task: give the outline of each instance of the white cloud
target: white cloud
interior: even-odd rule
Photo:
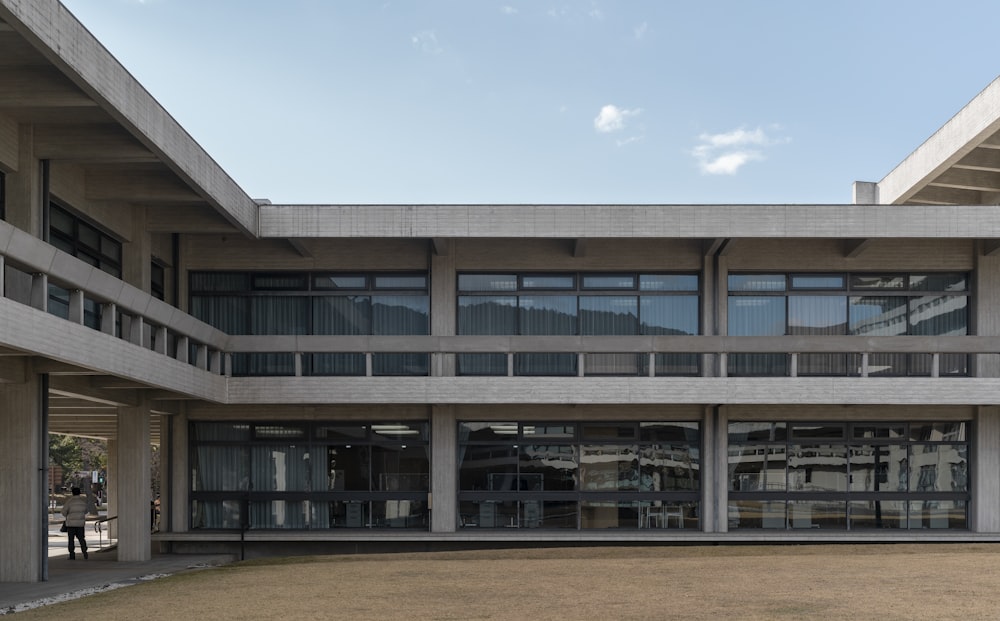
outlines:
[[[594,126],[597,131],[601,133],[610,133],[619,131],[625,128],[627,118],[635,116],[641,113],[641,109],[622,109],[612,104],[609,104],[602,107],[598,115],[594,120]]]
[[[698,137],[699,143],[692,151],[701,171],[705,174],[720,175],[734,175],[747,163],[765,159],[763,150],[772,146],[789,142],[790,138],[771,138],[761,127],[751,130],[740,128],[727,132],[715,134],[702,134]],[[776,125],[773,129],[779,129]]]
[[[440,54],[443,50],[438,41],[435,32],[431,30],[423,30],[411,36],[411,42],[415,48],[425,53],[432,54]]]
[[[518,9],[509,5],[505,5],[501,7],[501,12],[507,15],[513,15],[518,13]]]
[[[648,30],[648,23],[644,21],[643,23],[637,26],[633,29],[635,40],[642,40],[647,32]]]

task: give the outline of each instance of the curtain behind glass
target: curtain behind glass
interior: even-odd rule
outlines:
[[[788,301],[788,330],[790,335],[843,335],[847,333],[847,298],[843,296],[789,296]],[[846,375],[848,371],[848,357],[844,354],[799,354],[798,359],[798,374],[803,375]]]
[[[248,298],[232,296],[219,296],[207,297],[193,296],[191,312],[195,317],[221,331],[233,335],[249,334],[249,309]]]
[[[312,306],[313,310],[313,334],[322,335],[366,335],[371,334],[371,300],[369,296],[322,296],[313,298]]]
[[[861,297],[850,297],[850,334],[864,336],[898,336],[907,334],[907,301],[905,297],[885,296],[865,296]],[[907,354],[879,353],[869,356],[869,375],[907,375]]]
[[[786,319],[785,296],[730,296],[728,312],[728,334],[732,336],[779,336],[785,334]],[[787,356],[783,354],[731,354],[728,358],[728,372],[732,375],[752,375],[783,376],[787,374]]]

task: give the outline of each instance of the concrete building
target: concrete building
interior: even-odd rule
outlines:
[[[0,582],[45,580],[47,432],[108,438],[110,513],[117,516],[120,561],[148,559],[153,551],[242,551],[247,555],[376,547],[707,541],[1000,541],[1000,109],[1000,82],[992,83],[879,183],[856,183],[854,205],[280,205],[251,199],[57,0],[0,0],[0,499]],[[162,517],[158,533],[149,532],[150,462],[153,445],[161,452]]]

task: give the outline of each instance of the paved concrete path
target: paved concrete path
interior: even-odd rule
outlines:
[[[234,555],[185,555],[155,554],[150,561],[132,562],[117,562],[117,550],[99,550],[98,539],[91,524],[87,524],[87,536],[90,559],[85,561],[77,548],[76,560],[69,560],[66,535],[58,531],[59,524],[50,525],[49,537],[48,580],[43,582],[21,583],[0,583],[0,615],[85,596],[91,594],[185,571],[192,571],[225,564],[235,560]]]

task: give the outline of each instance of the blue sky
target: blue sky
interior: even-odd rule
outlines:
[[[62,0],[73,13],[252,197],[293,203],[849,203],[854,180],[877,181],[1000,74],[1000,57],[995,46],[1000,4],[990,1],[790,0],[605,1],[487,0],[365,1],[357,0]]]

